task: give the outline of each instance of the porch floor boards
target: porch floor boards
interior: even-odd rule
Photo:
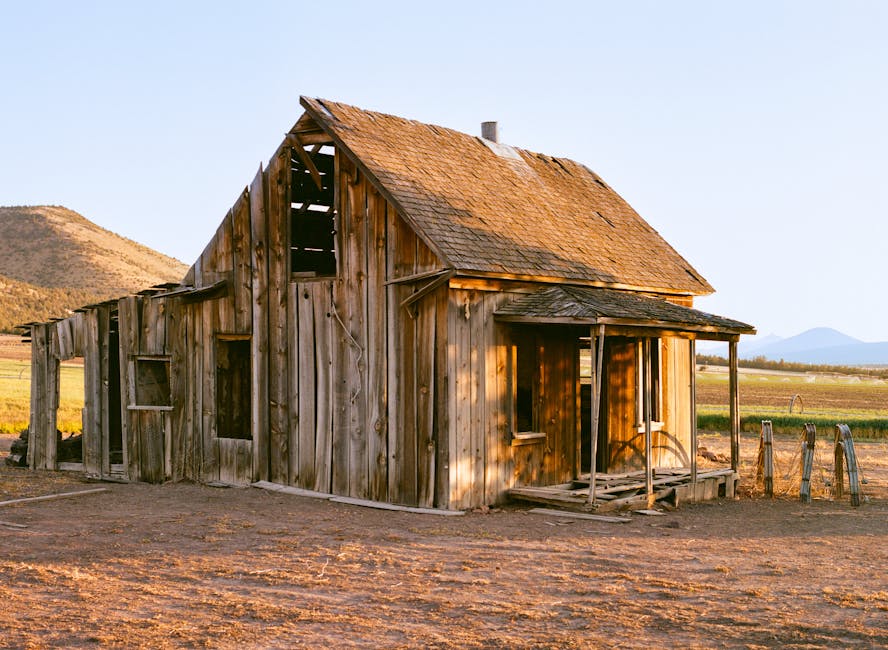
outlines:
[[[642,507],[646,507],[647,499],[645,492],[645,471],[618,474],[597,474],[595,484],[595,503],[587,504],[590,476],[588,472],[569,483],[540,487],[519,487],[508,490],[510,497],[515,500],[544,504],[577,511],[596,511],[601,512]],[[739,476],[731,468],[725,468],[698,472],[696,483],[691,483],[691,470],[682,468],[656,468],[653,473],[654,501],[663,501],[673,506],[685,501],[695,503],[723,497],[733,498]]]

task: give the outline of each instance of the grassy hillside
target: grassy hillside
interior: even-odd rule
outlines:
[[[21,207],[0,207],[0,331],[9,331],[15,324],[57,316],[65,316],[69,310],[91,303],[128,294],[159,283],[179,281],[188,269],[181,262],[97,226],[76,212],[57,206],[25,206]]]
[[[88,289],[54,288],[41,287],[11,279],[0,275],[0,332],[11,332],[15,326],[26,322],[47,320],[53,317],[63,317],[73,308],[120,296],[121,292],[115,290],[107,291],[97,291]]]

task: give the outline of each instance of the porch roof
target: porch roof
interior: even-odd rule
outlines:
[[[516,299],[496,310],[495,316],[499,321],[522,323],[590,325],[604,325],[607,329],[644,328],[684,333],[692,338],[711,339],[735,338],[742,334],[754,334],[755,330],[751,325],[691,308],[674,304],[662,299],[631,292],[607,289],[570,286],[556,286],[541,289]]]

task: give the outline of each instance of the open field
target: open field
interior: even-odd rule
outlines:
[[[21,360],[7,360],[0,358],[0,433],[16,433],[28,427],[30,398],[30,362]],[[83,366],[72,362],[64,362],[60,368],[60,401],[57,428],[66,433],[80,432],[82,426],[82,412],[84,401]]]
[[[360,647],[520,648],[773,647],[885,647],[888,643],[888,592],[884,575],[888,550],[888,442],[860,443],[858,451],[870,481],[865,488],[870,501],[856,509],[844,501],[816,500],[808,506],[790,498],[767,500],[750,495],[748,479],[743,499],[681,508],[659,517],[632,515],[629,524],[615,524],[532,514],[516,507],[453,518],[374,510],[251,489],[218,489],[190,484],[106,484],[107,493],[0,508],[0,600],[0,643],[9,647],[200,647],[223,648]],[[93,488],[74,475],[0,468],[0,499]],[[754,435],[742,437],[743,473],[749,473],[756,446]],[[778,467],[792,456],[795,440],[777,440]],[[705,434],[703,443],[721,454],[727,450],[727,437]]]
[[[821,430],[839,423],[848,423],[857,438],[888,438],[888,382],[881,380],[824,375],[803,375],[788,373],[746,371],[740,374],[740,411],[743,430],[758,432],[761,419],[771,419],[776,432],[799,433],[804,422],[815,422]],[[697,372],[698,427],[705,429],[723,430],[728,428],[728,384],[726,372]],[[797,396],[792,415],[789,412],[790,401]]]

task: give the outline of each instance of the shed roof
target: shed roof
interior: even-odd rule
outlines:
[[[647,327],[700,333],[700,338],[707,338],[706,334],[722,334],[726,335],[755,334],[755,329],[750,325],[734,320],[671,303],[661,299],[630,292],[597,288],[558,286],[544,288],[516,299],[495,311],[495,318],[503,321],[537,323],[560,323],[584,325],[615,325],[637,327]]]
[[[341,146],[395,206],[426,244],[459,274],[571,283],[689,295],[707,294],[714,291],[707,281],[609,186],[600,177],[582,164],[493,142],[449,129],[329,101],[302,97],[302,103],[311,118]]]

